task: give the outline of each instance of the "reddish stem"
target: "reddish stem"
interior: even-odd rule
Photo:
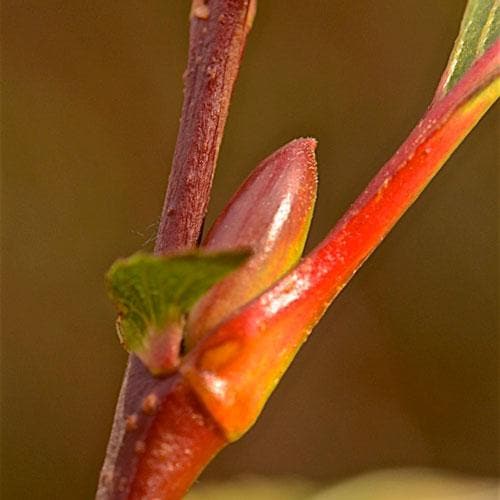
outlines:
[[[194,392],[180,376],[176,375],[170,379],[169,384],[162,399],[162,407],[152,421],[149,434],[144,442],[139,441],[138,453],[143,453],[137,467],[136,479],[127,498],[142,500],[164,498],[173,499],[182,497],[193,481],[199,474],[201,465],[207,464],[226,443],[225,437],[202,406]]]
[[[238,71],[247,35],[251,27],[256,5],[255,0],[192,0],[188,66],[184,76],[185,86],[181,120],[171,172],[155,248],[156,253],[196,246],[200,235],[208,203],[211,186],[231,95]],[[160,498],[171,499],[180,498],[212,457],[226,442],[208,414],[202,409],[194,396],[175,375],[162,380],[154,379],[135,356],[130,355],[118,402],[96,498],[103,500]],[[154,474],[155,463],[162,465],[160,476]],[[171,452],[165,457],[161,454],[168,448]]]
[[[266,401],[302,343],[330,304],[370,254],[414,201],[462,140],[497,98],[500,83],[498,61],[500,42],[496,42],[473,66],[447,95],[432,107],[392,158],[384,166],[319,246],[290,272],[253,301],[243,306],[202,338],[183,360],[180,370],[231,441],[238,439],[254,422]]]
[[[191,385],[178,374],[162,380],[154,379],[135,357],[131,357],[120,397],[97,496],[101,499],[179,499],[205,465],[227,443],[223,434],[237,437],[249,427],[239,429],[249,418],[252,422],[259,412],[250,415],[238,396],[242,393],[251,393],[260,400],[251,409],[260,409],[268,394],[262,395],[251,379],[254,375],[237,362],[213,374],[232,380],[231,390],[239,393],[233,406],[213,400],[211,391],[197,377],[210,369],[197,364],[213,344],[234,337],[230,326],[250,339],[271,339],[273,350],[245,349],[251,360],[257,358],[256,367],[281,365],[268,381],[267,390],[272,389],[310,329],[336,294],[414,200],[453,150],[492,103],[486,100],[464,116],[451,116],[452,133],[449,137],[442,128],[447,118],[472,94],[498,74],[493,58],[498,52],[498,41],[451,92],[433,107],[399,150],[374,179],[321,245],[292,272],[198,344],[185,361],[183,373]],[[248,1],[214,0],[206,4],[193,1],[195,17],[191,30],[190,56],[186,81],[186,97],[172,171],[156,246],[157,252],[196,245],[205,212],[229,100],[251,14]],[[248,325],[266,327],[266,322],[279,333],[278,338],[256,335]],[[203,32],[202,22],[213,23],[214,33],[228,29],[233,38]],[[219,27],[224,8],[236,15],[223,18],[233,29]],[[263,352],[272,352],[271,365],[264,363]],[[225,46],[227,50],[220,52],[210,44]],[[212,75],[212,62],[222,72]],[[297,331],[300,322],[304,323],[305,331]],[[287,314],[293,307],[299,316]],[[243,377],[237,385],[235,374]],[[196,55],[205,58],[198,63]],[[203,401],[203,406],[192,388]]]

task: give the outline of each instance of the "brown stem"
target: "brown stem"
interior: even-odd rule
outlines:
[[[217,158],[232,92],[246,40],[255,12],[256,0],[192,0],[188,67],[184,76],[184,101],[175,152],[155,248],[156,254],[196,246],[200,235],[208,203]],[[159,499],[176,499],[182,496],[216,452],[226,444],[226,440],[210,416],[201,406],[191,391],[177,375],[162,379],[155,379],[135,356],[131,355],[124,377],[96,497],[100,500]]]
[[[179,131],[155,249],[157,253],[195,246],[198,240],[207,208],[215,167],[228,110],[231,94],[239,67],[247,34],[251,26],[256,2],[248,0],[213,0],[207,3],[194,0],[191,15],[190,42],[188,65],[184,74],[185,94]]]

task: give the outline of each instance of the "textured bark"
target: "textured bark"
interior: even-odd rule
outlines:
[[[214,173],[232,91],[238,72],[247,34],[250,28],[255,6],[250,0],[219,0],[206,3],[194,1],[191,16],[190,41],[188,65],[184,75],[185,94],[179,131],[155,249],[157,253],[194,246],[198,240],[206,212]]]
[[[211,186],[231,95],[248,33],[251,27],[256,5],[255,0],[192,0],[188,65],[184,77],[184,100],[180,125],[172,167],[155,248],[156,254],[197,246],[208,204]],[[216,451],[226,443],[209,415],[205,414],[187,388],[180,383],[176,375],[163,379],[156,379],[147,371],[137,357],[130,355],[116,410],[113,425],[101,474],[96,498],[100,500],[142,498],[173,499],[181,497]],[[193,423],[189,431],[194,439],[190,444],[192,453],[183,455],[183,470],[178,467],[179,453],[173,453],[165,457],[149,447],[151,443],[160,443],[162,436],[154,433],[166,432],[168,422],[174,426],[167,436],[174,441],[168,444],[179,448],[186,444],[187,427],[178,427],[182,419],[179,412],[183,412],[185,419],[200,422],[199,426]],[[156,492],[152,497],[145,493],[146,485]],[[165,477],[163,483],[157,472],[161,470]],[[161,465],[161,469],[155,469],[155,462]]]

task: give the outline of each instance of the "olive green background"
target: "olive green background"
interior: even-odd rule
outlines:
[[[182,98],[181,76],[186,62],[189,2],[170,0],[103,1],[5,0],[2,7],[2,370],[2,483],[6,499],[89,499],[93,495],[126,359],[113,330],[114,312],[103,291],[103,273],[114,259],[152,245],[174,147]],[[498,114],[490,112],[329,310],[275,392],[256,426],[239,442],[219,454],[201,479],[223,479],[243,473],[304,476],[310,479],[331,482],[367,471],[394,466],[421,465],[483,476],[498,475],[498,349],[497,150]],[[261,0],[235,91],[221,151],[209,216],[210,223],[245,176],[261,159],[292,138],[306,134],[319,138],[319,196],[308,248],[317,243],[406,136],[426,108],[453,43],[465,2],[456,0],[377,0],[337,1]]]

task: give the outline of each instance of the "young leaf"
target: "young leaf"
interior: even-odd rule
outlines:
[[[317,185],[317,174],[314,153],[317,141],[309,138],[291,141],[260,163],[236,193],[215,222],[204,243],[203,247],[212,251],[228,250],[233,248],[250,247],[254,254],[243,266],[226,279],[216,284],[193,308],[188,317],[185,334],[186,348],[191,349],[200,338],[231,312],[256,296],[278,279],[296,263],[301,256],[307,236],[314,207]]]
[[[462,19],[460,30],[446,68],[436,93],[436,99],[441,98],[453,88],[471,66],[493,43],[500,36],[500,0],[469,0]]]
[[[179,350],[182,334],[184,316],[198,299],[214,284],[242,264],[250,256],[248,251],[205,253],[194,252],[168,256],[158,256],[142,253],[138,253],[128,258],[116,261],[105,276],[110,297],[118,310],[117,326],[119,337],[127,350],[136,353],[154,375],[162,375],[175,369],[178,364]]]

